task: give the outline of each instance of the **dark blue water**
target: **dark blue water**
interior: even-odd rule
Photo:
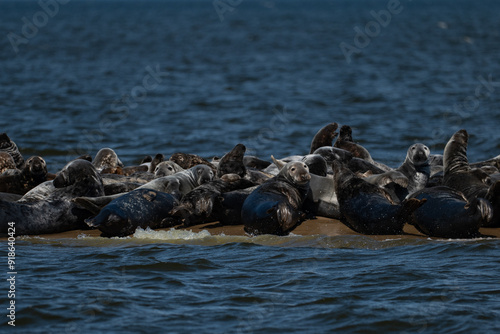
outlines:
[[[57,172],[68,160],[85,153],[94,154],[102,147],[112,147],[126,164],[135,164],[145,155],[182,151],[207,157],[220,156],[240,141],[261,158],[307,153],[312,137],[321,126],[334,121],[353,126],[355,140],[364,145],[375,159],[395,167],[404,160],[408,146],[420,141],[439,154],[454,131],[464,127],[470,132],[469,157],[480,161],[500,154],[500,26],[498,1],[400,1],[399,5],[393,1],[226,1],[226,11],[219,16],[212,1],[72,1],[43,9],[37,1],[0,1],[0,132],[7,132],[25,156],[43,155],[51,172]],[[279,237],[259,239],[208,236],[204,233],[187,236],[148,233],[122,240],[91,238],[50,240],[30,238],[18,241],[17,328],[21,333],[102,332],[234,333],[401,332],[498,332],[500,310],[498,256],[500,244],[495,240],[442,242],[426,240],[375,241],[365,237]],[[352,54],[343,52],[340,45],[349,45]]]

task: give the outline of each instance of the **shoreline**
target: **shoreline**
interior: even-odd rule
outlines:
[[[322,217],[316,217],[318,218],[305,221],[291,232],[295,235],[304,236],[316,235],[329,236],[334,236],[361,235],[370,237],[376,240],[399,239],[402,235],[406,238],[423,239],[431,238],[438,240],[451,240],[447,238],[440,238],[430,237],[419,232],[411,225],[406,224],[404,228],[404,234],[400,235],[369,235],[358,233],[354,231],[338,220]],[[206,230],[212,235],[241,236],[249,236],[245,232],[242,225],[232,225],[220,226],[218,222],[213,222],[179,229],[180,230],[188,230],[197,233]],[[30,235],[30,237],[40,237],[46,239],[77,239],[79,235],[84,234],[91,237],[100,237],[101,232],[96,228],[91,230],[74,230],[58,233],[50,234]],[[480,228],[479,232],[486,237],[491,237],[500,238],[500,228]],[[171,228],[156,229],[159,230],[170,230]],[[1,240],[7,240],[6,236],[1,238]]]

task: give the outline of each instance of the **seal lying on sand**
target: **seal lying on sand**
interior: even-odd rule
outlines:
[[[13,193],[23,195],[43,182],[47,181],[47,168],[45,160],[37,155],[33,157],[29,158],[23,166],[21,170],[17,169],[7,171],[0,175],[0,192]]]
[[[468,162],[467,154],[468,134],[466,130],[463,129],[456,132],[450,139],[445,147],[444,154],[444,173],[443,184],[463,193],[467,200],[472,203],[477,198],[483,198],[489,201],[493,209],[493,217],[487,226],[500,226],[500,181],[493,182],[489,175],[479,168],[471,168]]]
[[[102,181],[99,174],[90,162],[78,159],[69,163],[59,172],[54,180],[48,182],[53,184],[53,189],[47,192],[43,199],[23,203],[17,202],[13,203],[0,201],[0,233],[6,233],[8,222],[16,222],[16,235],[56,233],[71,230],[85,228],[84,219],[91,215],[88,211],[78,209],[71,200],[78,196],[102,196],[104,193]]]
[[[302,211],[302,205],[308,193],[310,176],[307,165],[302,162],[293,161],[286,164],[281,170],[278,175],[262,184],[247,197],[243,205],[241,215],[241,220],[247,233],[255,235],[260,234],[265,234],[286,235],[291,231],[305,219],[305,215]]]
[[[212,180],[214,176],[214,174],[209,166],[203,165],[198,165],[187,170],[182,171],[172,175],[158,178],[151,181],[135,189],[149,189],[161,192],[170,193],[179,199],[186,194],[198,186]],[[126,193],[115,194],[115,195],[95,197],[79,197],[72,200],[79,206],[96,214],[105,206],[115,199],[125,194]]]
[[[102,232],[101,236],[106,237],[121,237],[133,234],[137,227],[145,228],[149,227],[153,229],[157,228],[168,227],[164,220],[177,202],[176,198],[170,194],[165,193],[149,189],[137,189],[126,194],[114,200],[104,207],[98,215],[85,221],[90,227],[97,228]]]
[[[15,163],[16,167],[16,168],[21,169],[24,164],[24,159],[20,152],[19,151],[17,146],[9,137],[6,133],[1,133],[0,136],[0,152],[4,152],[9,154],[13,159]]]
[[[387,191],[358,177],[351,171],[336,161],[334,164],[334,175],[335,185],[340,211],[342,217],[341,221],[359,233],[374,235],[375,234],[402,234],[404,225],[408,219],[410,214],[425,203],[425,200],[411,199],[406,200],[399,204],[394,203]]]
[[[486,224],[492,217],[493,212],[489,202],[481,198],[477,198],[470,202],[459,192],[449,187],[439,186],[440,187],[427,188],[420,190],[410,196],[420,200],[426,199],[426,204],[413,212],[410,216],[408,223],[415,226],[421,232],[432,237],[451,238],[474,238],[480,236],[479,229],[482,225]]]

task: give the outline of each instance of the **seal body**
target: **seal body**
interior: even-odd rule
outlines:
[[[34,193],[38,195],[32,197],[28,200],[11,203],[4,201],[0,201],[0,233],[6,233],[8,222],[16,221],[16,234],[21,235],[28,235],[54,233],[81,228],[85,228],[84,219],[89,217],[91,213],[76,206],[71,200],[78,196],[102,196],[104,191],[101,177],[91,163],[85,160],[75,160],[66,165],[57,175],[53,181],[48,181],[33,189]],[[35,191],[40,186],[44,191]]]
[[[15,163],[16,168],[21,169],[23,166],[25,161],[18,148],[14,141],[11,140],[9,136],[5,133],[0,133],[0,152],[4,152],[9,154],[13,159]]]
[[[26,194],[29,191],[47,180],[47,170],[46,163],[43,158],[36,156],[28,159],[23,166],[21,170],[17,169],[7,171],[0,175],[0,191],[3,192],[12,193],[22,195]]]
[[[477,198],[483,198],[487,200],[491,203],[493,210],[493,217],[486,226],[493,227],[500,226],[500,181],[494,182],[486,172],[479,168],[471,168],[469,164],[467,156],[468,134],[466,130],[463,129],[456,132],[450,139],[445,147],[444,154],[444,170],[443,185],[450,187],[464,194],[468,201],[472,202]]]
[[[426,204],[413,212],[410,216],[409,223],[413,225],[421,232],[432,237],[451,238],[471,238],[480,237],[479,228],[491,219],[493,213],[489,202],[481,198],[477,198],[470,203],[466,199],[461,193],[449,187],[439,186],[440,187],[426,188],[418,191],[410,196],[420,200],[426,199]]]
[[[97,228],[102,232],[101,236],[108,237],[121,237],[133,234],[137,227],[145,228],[149,227],[153,229],[157,228],[166,227],[164,219],[168,217],[169,213],[177,202],[176,198],[169,194],[149,189],[137,189],[126,194],[114,200],[104,207],[98,215],[85,221],[90,227]]]
[[[423,144],[418,143],[409,147],[405,160],[402,165],[395,170],[406,176],[408,180],[408,185],[406,188],[402,188],[398,195],[401,201],[407,196],[426,187],[430,177],[431,171],[431,167],[429,159],[430,153],[429,148]]]
[[[310,176],[307,165],[302,162],[293,161],[286,164],[281,170],[279,174],[261,185],[250,194],[243,203],[241,215],[241,220],[247,233],[254,235],[265,234],[286,235],[302,222],[305,219],[305,215],[302,211],[302,205],[308,193]]]
[[[332,146],[333,140],[337,135],[336,131],[338,127],[338,124],[334,122],[327,125],[320,129],[314,136],[310,146],[310,155],[316,150],[321,147],[328,146]]]
[[[123,163],[121,162],[116,153],[113,149],[109,148],[101,148],[96,154],[92,162],[92,163],[99,172],[105,170],[109,173],[114,173],[118,167],[124,167]]]
[[[390,195],[387,191],[356,176],[347,168],[340,165],[340,163],[334,163],[335,171],[334,178],[339,207],[342,217],[341,221],[359,233],[368,234],[402,234],[404,225],[410,214],[424,203],[424,200],[410,199],[404,201],[400,204],[393,202]]]

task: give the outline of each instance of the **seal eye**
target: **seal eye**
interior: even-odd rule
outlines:
[[[291,170],[292,172],[295,171],[295,167],[292,167]]]
[[[169,167],[168,170],[171,171],[173,170],[172,167]]]

